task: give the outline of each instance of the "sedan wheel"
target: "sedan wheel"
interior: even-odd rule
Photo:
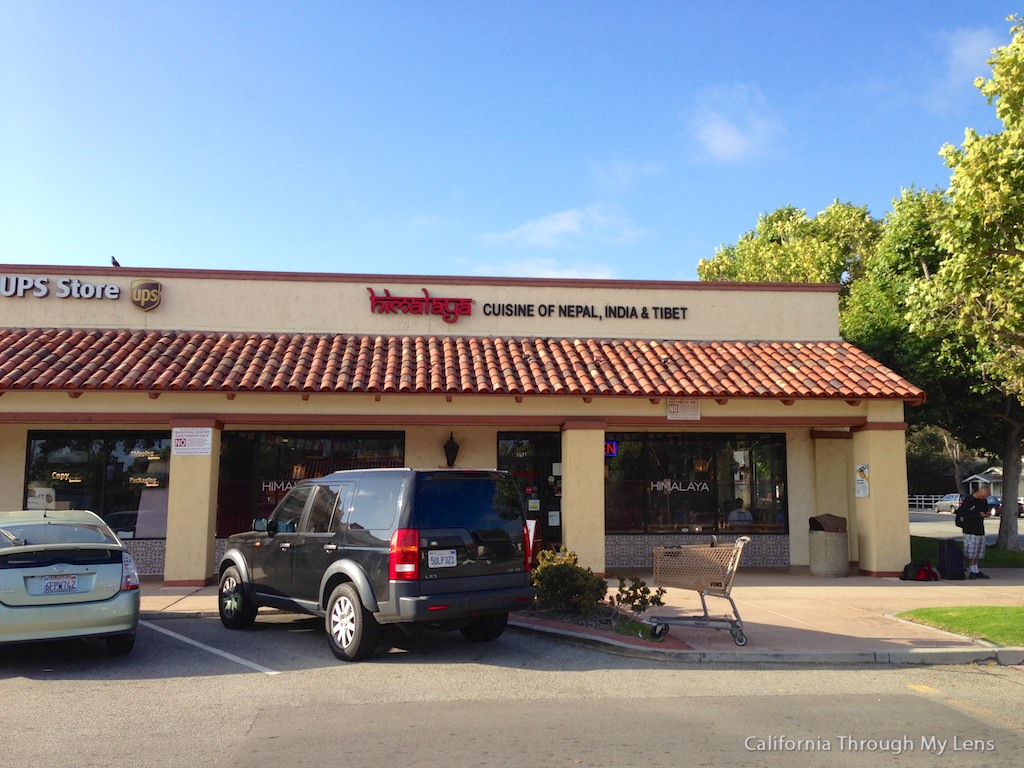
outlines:
[[[113,655],[121,656],[130,654],[134,647],[136,636],[136,632],[132,632],[108,637],[107,636],[106,641],[108,652]]]

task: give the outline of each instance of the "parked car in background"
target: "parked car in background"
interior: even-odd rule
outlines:
[[[953,513],[959,508],[963,501],[963,495],[955,492],[944,496],[937,502],[933,506],[931,511],[934,513],[944,512],[945,513]]]
[[[0,644],[86,637],[104,638],[110,654],[121,655],[129,654],[134,646],[140,606],[139,577],[134,561],[114,532],[94,513],[82,510],[23,510],[0,512]]]
[[[1024,517],[1024,497],[1020,497],[1017,501],[1017,518]],[[994,509],[994,514],[997,516],[1001,516],[1003,509],[1003,504],[1001,503]]]

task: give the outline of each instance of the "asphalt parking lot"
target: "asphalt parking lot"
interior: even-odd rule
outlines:
[[[1020,670],[1006,667],[869,667],[849,665],[781,668],[693,666],[620,656],[519,632],[508,632],[494,643],[470,643],[457,634],[425,634],[356,664],[337,661],[329,651],[319,619],[269,613],[247,631],[226,631],[215,617],[145,619],[130,657],[109,657],[101,643],[67,642],[0,648],[0,673],[4,694],[0,730],[18,737],[4,740],[3,765],[141,766],[148,768],[244,768],[285,764],[293,768],[343,762],[365,765],[433,765],[439,760],[451,768],[487,765],[678,766],[681,761],[730,767],[755,764],[822,765],[832,755],[789,754],[759,761],[747,745],[753,736],[779,733],[819,741],[898,737],[915,748],[900,758],[901,766],[935,765],[941,739],[982,739],[986,753],[944,753],[960,766],[1014,764],[1024,755],[1024,727],[1019,708]],[[888,757],[875,750],[844,754],[843,765],[870,767]]]
[[[216,617],[177,617],[141,620],[135,650],[126,658],[109,657],[102,642],[79,640],[0,647],[0,678],[16,676],[74,679],[95,676],[106,679],[151,679],[248,674],[275,676],[283,673],[322,670],[342,670],[357,666],[338,661],[329,650],[321,618],[263,610],[252,628],[240,631],[226,630]],[[487,659],[494,661],[520,646],[549,646],[547,653],[561,644],[542,638],[531,638],[509,631],[495,643],[470,643],[457,632],[425,632],[415,639],[396,631],[389,633],[372,662],[394,664],[429,658],[450,662]]]

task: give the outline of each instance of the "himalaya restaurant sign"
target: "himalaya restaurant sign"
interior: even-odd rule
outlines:
[[[688,306],[642,305],[614,305],[531,303],[520,303],[485,301],[481,305],[482,315],[492,317],[555,317],[562,318],[670,320],[679,321],[686,320]],[[427,289],[421,289],[422,296],[394,296],[388,289],[384,289],[382,294],[377,294],[372,287],[368,287],[370,306],[370,312],[377,314],[439,315],[446,323],[455,324],[461,317],[472,315],[476,299],[464,297],[456,298],[443,298],[430,295]]]

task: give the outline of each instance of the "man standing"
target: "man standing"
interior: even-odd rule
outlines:
[[[986,550],[984,520],[989,514],[987,499],[990,494],[990,487],[986,485],[980,485],[977,490],[965,499],[958,513],[963,521],[963,544],[964,556],[970,562],[968,579],[990,579],[988,575],[980,571],[978,561],[983,558]]]

